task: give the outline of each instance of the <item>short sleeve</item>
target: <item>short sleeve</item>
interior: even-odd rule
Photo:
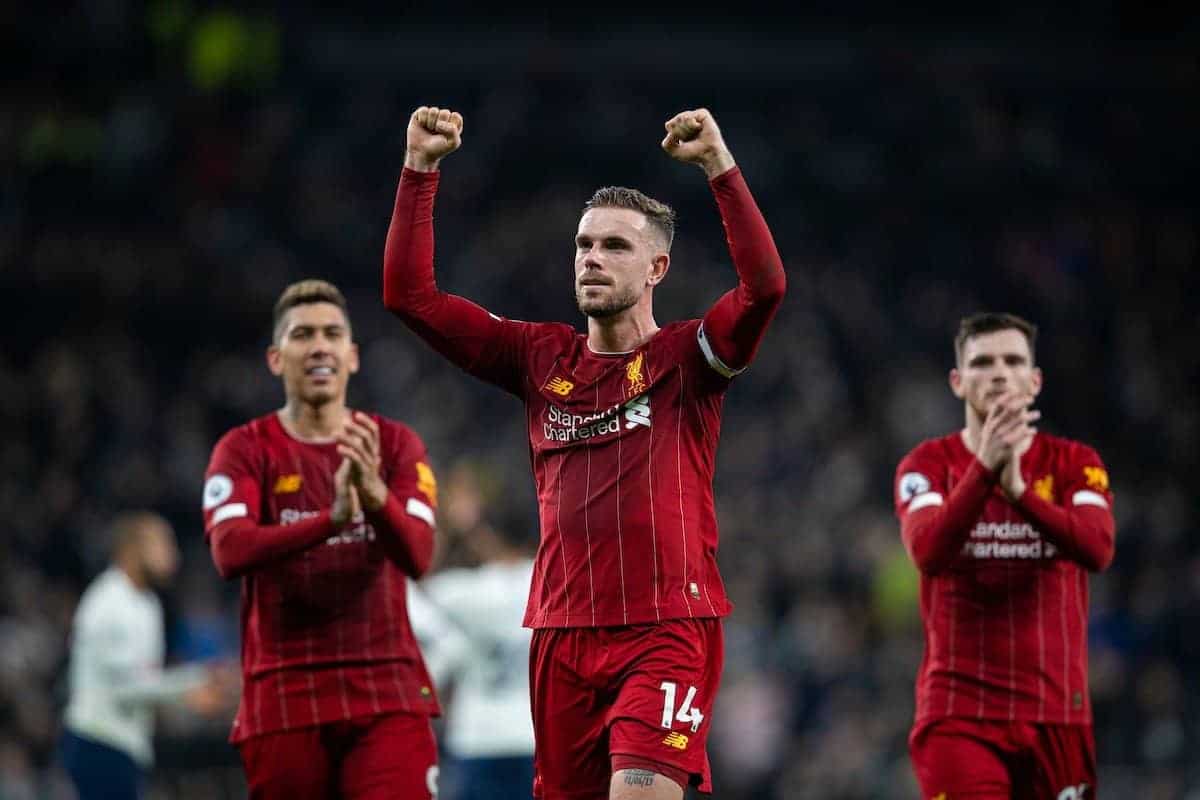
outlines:
[[[388,473],[389,490],[399,500],[407,514],[422,520],[432,527],[436,525],[435,514],[438,504],[438,488],[436,476],[430,464],[425,445],[417,434],[404,426],[392,422],[393,440],[387,456],[389,462]]]
[[[261,500],[260,471],[257,467],[251,434],[244,428],[238,428],[226,434],[215,446],[206,472],[202,498],[202,507],[206,537],[218,525],[227,520],[245,518],[258,522]]]
[[[947,493],[945,464],[938,456],[932,443],[926,442],[916,448],[903,458],[897,467],[894,484],[894,503],[897,516],[902,519],[908,514],[923,508],[934,507],[944,504]]]
[[[1061,476],[1062,488],[1060,496],[1062,504],[1070,507],[1093,506],[1111,510],[1113,505],[1113,494],[1107,469],[1096,451],[1086,445],[1075,443],[1071,449],[1071,456],[1067,461],[1066,474]]]

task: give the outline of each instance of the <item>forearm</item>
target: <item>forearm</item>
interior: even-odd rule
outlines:
[[[750,364],[769,323],[782,301],[786,287],[786,278],[782,262],[770,231],[740,171],[732,167],[709,182],[718,205],[730,253],[738,278],[738,286],[719,299],[705,319],[705,334],[716,355],[734,371]]]
[[[385,307],[398,316],[437,351],[465,369],[469,369],[489,345],[494,319],[483,308],[460,297],[439,291],[435,281],[433,211],[440,173],[410,168],[407,163],[399,182],[385,247],[383,278],[383,298]]]
[[[973,525],[979,517],[996,482],[996,475],[976,459],[950,493],[940,504],[910,511],[906,514],[902,523],[902,537],[906,547],[915,564],[922,572],[933,574],[945,568],[961,550],[970,535]]]
[[[132,675],[119,667],[115,669],[120,681],[113,690],[113,695],[118,702],[130,704],[146,704],[172,702],[181,699],[189,692],[203,685],[207,679],[207,668],[200,664],[190,664],[161,670],[147,671]]]
[[[1111,563],[1115,548],[1115,524],[1112,514],[1108,509],[1091,506],[1068,508],[1049,502],[1027,487],[1015,504],[1037,528],[1044,537],[1054,544],[1066,555],[1091,571],[1102,571]]]
[[[316,516],[288,525],[258,525],[243,518],[221,523],[210,532],[210,550],[218,572],[224,578],[233,578],[270,565],[321,542],[337,533],[338,529],[327,510]]]
[[[433,556],[434,544],[433,511],[427,504],[415,499],[403,501],[393,492],[389,492],[385,502],[379,509],[366,511],[366,515],[388,557],[410,577],[419,578],[428,571]]]

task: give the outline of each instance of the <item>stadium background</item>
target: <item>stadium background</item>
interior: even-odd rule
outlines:
[[[893,465],[917,440],[958,426],[962,413],[944,385],[956,318],[979,308],[1016,310],[1041,324],[1044,429],[1093,443],[1108,462],[1117,494],[1118,541],[1114,567],[1092,579],[1091,676],[1104,796],[1200,799],[1200,541],[1198,523],[1197,108],[1197,27],[1193,17],[1147,17],[1115,2],[1048,10],[985,4],[974,21],[896,19],[868,25],[826,8],[798,19],[691,18],[688,8],[636,20],[621,8],[487,20],[471,7],[382,9],[358,2],[336,12],[192,3],[185,1],[15,4],[0,11],[0,287],[6,300],[0,388],[0,798],[69,797],[53,761],[69,618],[80,591],[105,560],[104,523],[115,509],[151,505],[174,520],[184,551],[184,570],[166,598],[173,660],[236,654],[237,585],[220,582],[203,546],[197,500],[209,448],[224,430],[277,405],[281,390],[263,365],[271,302],[288,280],[325,276],[347,289],[364,362],[350,399],[407,421],[423,436],[442,475],[469,463],[484,477],[490,516],[532,531],[535,507],[517,404],[444,364],[380,308],[380,258],[410,109],[429,102],[465,112],[465,146],[446,163],[437,224],[441,284],[512,318],[571,319],[570,242],[580,205],[599,184],[631,184],[675,205],[682,216],[671,276],[657,297],[659,321],[701,313],[734,279],[703,177],[657,151],[663,120],[684,107],[712,108],[772,227],[789,272],[790,291],[754,367],[728,396],[717,483],[724,573],[737,609],[728,623],[729,656],[711,744],[720,798],[915,798],[904,746],[921,643],[913,571],[900,544],[890,494]],[[162,717],[152,797],[241,797],[241,777],[221,724],[170,711]]]

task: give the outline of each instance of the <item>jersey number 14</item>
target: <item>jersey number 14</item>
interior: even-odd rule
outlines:
[[[691,731],[695,734],[703,721],[704,716],[698,708],[692,706],[697,690],[696,686],[690,686],[677,713],[675,707],[677,696],[677,684],[673,682],[663,682],[660,687],[664,692],[664,704],[661,727],[671,729],[673,720],[685,723],[691,723]]]

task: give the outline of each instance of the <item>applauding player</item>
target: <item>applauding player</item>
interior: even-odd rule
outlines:
[[[773,240],[713,116],[704,109],[682,112],[665,123],[664,151],[680,161],[702,167],[719,208],[738,282],[701,318],[658,326],[652,310],[653,293],[668,273],[675,218],[672,208],[631,188],[603,187],[586,203],[575,235],[574,286],[577,305],[587,321],[586,335],[567,324],[518,322],[496,316],[462,298],[440,291],[435,283],[433,213],[441,160],[460,146],[464,118],[450,110],[422,107],[408,121],[406,157],[386,246],[383,286],[385,304],[436,350],[467,371],[514,394],[525,403],[531,462],[539,501],[541,536],[524,623],[534,629],[531,647],[531,701],[536,742],[534,795],[545,798],[680,798],[689,783],[710,790],[705,741],[723,662],[722,618],[731,610],[716,564],[717,534],[712,485],[723,398],[733,378],[749,365],[785,291],[785,274]]]
[[[252,799],[436,797],[436,745],[429,719],[439,706],[408,621],[405,576],[418,577],[428,569],[433,552],[436,488],[422,441],[403,424],[346,407],[347,382],[360,367],[344,299],[336,286],[312,279],[288,286],[275,305],[273,343],[267,351],[268,367],[282,379],[286,400],[284,407],[230,431],[216,444],[207,473],[203,497],[205,528],[216,568],[224,578],[243,578],[242,631],[243,694],[231,737],[242,755]]]
[[[1035,326],[1013,315],[988,313],[962,319],[955,343],[958,366],[950,372],[950,387],[965,406],[966,428],[919,445],[902,460],[896,472],[895,499],[904,544],[921,572],[921,610],[927,645],[917,681],[916,716],[909,748],[924,798],[1039,798],[1074,800],[1095,795],[1096,768],[1087,677],[1087,571],[1104,570],[1114,556],[1114,523],[1108,475],[1098,455],[1085,445],[1034,430],[1039,413],[1030,407],[1042,387],[1042,374],[1034,364]]]

